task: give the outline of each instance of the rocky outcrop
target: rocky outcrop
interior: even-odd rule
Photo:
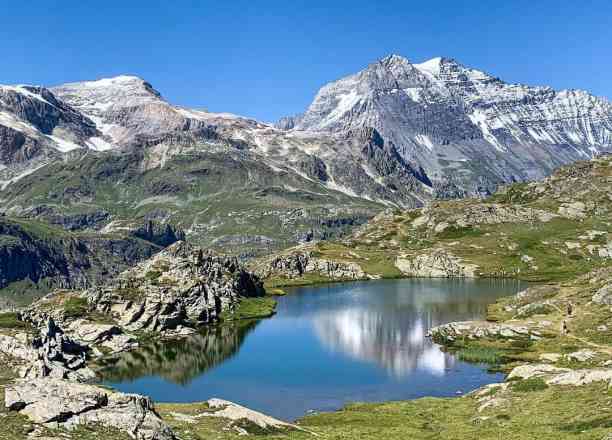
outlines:
[[[434,341],[441,343],[451,343],[459,339],[465,338],[469,339],[490,338],[523,338],[540,337],[540,332],[523,325],[508,324],[502,323],[495,323],[483,321],[466,321],[464,322],[453,322],[431,328],[429,334]]]
[[[482,225],[492,225],[506,223],[547,223],[559,215],[543,210],[517,205],[507,205],[495,203],[476,203],[469,201],[463,206],[459,205],[452,211],[443,209],[443,205],[435,204],[423,210],[422,215],[415,219],[412,223],[414,227],[424,226],[436,233],[441,233],[450,227],[459,228],[470,228]]]
[[[89,289],[84,295],[91,307],[100,313],[111,316],[119,326],[130,331],[140,330],[158,332],[182,332],[219,319],[221,312],[233,310],[241,296],[260,296],[264,294],[263,285],[259,278],[244,270],[235,258],[216,256],[193,247],[184,242],[178,242],[148,260],[121,274],[114,282],[107,286]]]
[[[358,264],[353,262],[325,259],[314,256],[313,252],[308,250],[296,250],[289,253],[277,256],[265,260],[256,267],[255,272],[262,278],[269,278],[274,276],[290,279],[298,278],[308,274],[313,274],[333,279],[341,280],[364,279],[368,277]]]
[[[464,262],[459,258],[444,249],[435,249],[430,252],[414,256],[404,255],[398,256],[395,261],[395,265],[404,275],[414,277],[432,277],[437,278],[464,277],[470,278],[477,276],[478,266]]]
[[[175,438],[171,430],[156,413],[152,402],[149,398],[134,394],[115,393],[95,386],[74,383],[54,378],[40,378],[31,380],[22,380],[5,388],[5,403],[8,408],[20,412],[34,422],[69,429],[82,425],[100,425],[126,432],[133,438],[139,440],[171,440]]]
[[[149,257],[160,249],[157,245],[146,241],[128,237],[85,235],[74,235],[65,231],[25,220],[12,220],[6,217],[0,217],[0,288],[6,287],[10,283],[17,281],[28,280],[42,287],[73,288],[83,288],[106,279],[141,260]]]
[[[80,344],[65,334],[63,330],[55,324],[54,320],[49,318],[40,328],[38,336],[32,338],[23,332],[15,335],[0,335],[0,352],[23,364],[19,372],[20,377],[28,379],[46,377],[51,377],[82,382],[91,380],[95,378],[95,373],[85,365],[88,357],[89,347]]]
[[[156,244],[160,246],[165,247],[177,242],[178,241],[185,241],[185,232],[165,222],[165,224],[149,220],[142,226],[132,232],[133,236],[143,239]]]
[[[604,305],[612,305],[612,284],[607,284],[599,289],[592,297],[592,301],[597,304]]]

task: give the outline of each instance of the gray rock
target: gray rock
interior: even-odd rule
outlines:
[[[158,332],[171,332],[178,328],[191,328],[217,320],[222,312],[233,309],[241,296],[260,296],[264,294],[263,284],[258,277],[245,270],[235,258],[221,257],[206,253],[183,242],[178,242],[148,260],[121,274],[116,281],[108,286],[89,289],[84,295],[95,310],[113,317],[120,326],[129,331],[144,330]]]
[[[471,278],[477,276],[478,266],[464,262],[459,258],[444,249],[434,249],[434,250],[415,256],[398,256],[395,261],[395,265],[405,276],[422,277],[464,277]]]
[[[592,297],[592,301],[597,304],[604,305],[612,305],[612,284],[607,284],[599,289]]]
[[[273,276],[279,276],[291,279],[301,277],[307,274],[315,274],[332,279],[345,280],[363,279],[367,277],[365,273],[358,264],[350,261],[332,260],[317,257],[306,247],[301,246],[285,254],[266,259],[255,268],[255,272],[262,278],[267,278]]]
[[[38,379],[20,381],[5,388],[5,404],[10,410],[19,411],[36,423],[49,424],[70,429],[80,425],[99,425],[115,428],[126,432],[132,437],[139,440],[170,440],[175,438],[171,430],[157,415],[150,399],[139,395],[116,393],[94,386],[74,383],[52,378]]]
[[[521,325],[498,323],[483,321],[467,321],[463,322],[453,322],[431,328],[429,334],[435,342],[451,342],[463,337],[471,339],[504,337],[505,338],[524,338],[534,336],[539,336],[537,331],[525,326]]]

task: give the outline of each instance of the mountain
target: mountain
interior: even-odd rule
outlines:
[[[491,191],[500,183],[541,178],[560,165],[612,151],[612,103],[579,90],[556,91],[548,87],[532,87],[506,83],[484,72],[464,66],[450,58],[435,58],[420,64],[413,64],[401,56],[391,55],[375,63],[358,73],[328,84],[319,91],[311,105],[303,115],[281,121],[279,127],[290,128],[290,132],[345,133],[365,126],[375,128],[385,141],[394,145],[401,158],[415,169],[422,169],[435,187],[448,191],[449,187],[471,194]]]
[[[266,283],[267,288],[328,282],[401,277],[486,278],[513,278],[531,281],[563,281],[612,264],[612,155],[604,155],[597,158],[561,167],[544,179],[527,183],[521,182],[502,187],[491,197],[436,201],[425,207],[411,210],[386,210],[340,240],[331,240],[305,244],[251,261],[252,268]]]
[[[581,91],[555,91],[549,88],[506,84],[500,80],[446,58],[438,58],[416,65],[394,54],[368,66],[365,70],[322,87],[305,114],[284,118],[274,126],[232,114],[184,108],[170,104],[152,85],[135,75],[66,84],[55,87],[0,86],[0,196],[2,211],[14,216],[39,219],[74,229],[109,232],[135,228],[149,221],[172,224],[184,230],[190,240],[224,251],[252,255],[310,240],[334,237],[367,220],[385,207],[415,208],[435,199],[490,194],[501,184],[544,177],[558,166],[612,150],[612,104]]]

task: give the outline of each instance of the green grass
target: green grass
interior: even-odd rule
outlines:
[[[339,411],[309,415],[300,420],[298,425],[306,431],[289,431],[282,433],[263,434],[256,438],[297,440],[317,438],[328,440],[346,440],[350,439],[371,440],[474,440],[531,440],[602,440],[609,432],[612,422],[607,411],[612,396],[603,383],[581,387],[551,387],[525,392],[503,391],[497,390],[495,397],[506,399],[507,404],[477,412],[478,402],[471,396],[452,398],[425,398],[409,401],[365,404],[361,403],[351,404]],[[158,409],[161,415],[183,439],[192,440],[210,438],[226,440],[239,438],[237,434],[226,428],[228,422],[219,419],[200,417],[190,424],[172,416],[177,413],[196,416],[200,411],[195,404],[159,404]]]
[[[460,360],[473,363],[483,363],[491,365],[496,365],[500,363],[504,352],[497,348],[479,345],[470,345],[457,351],[457,355]]]
[[[544,380],[544,379],[537,377],[532,378],[516,381],[511,383],[511,389],[516,392],[529,392],[540,391],[544,390],[549,387]]]
[[[79,318],[83,317],[87,315],[89,309],[87,299],[79,297],[69,297],[63,304],[64,316],[68,318]]]
[[[247,319],[265,318],[271,316],[275,313],[276,305],[276,300],[267,296],[262,297],[255,297],[251,298],[245,297],[241,297],[237,306],[233,311],[226,311],[221,314],[221,321],[231,321]]]
[[[5,329],[23,329],[28,328],[28,325],[19,319],[17,313],[10,312],[8,313],[0,313],[0,328]]]
[[[462,227],[450,226],[440,233],[437,234],[437,238],[444,240],[444,239],[453,240],[469,237],[478,237],[484,235],[483,231],[477,228],[471,227]]]

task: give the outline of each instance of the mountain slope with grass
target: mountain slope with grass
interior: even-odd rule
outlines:
[[[102,234],[98,233],[74,232],[36,220],[2,216],[0,220],[0,287],[3,293],[1,307],[9,307],[42,295],[55,288],[81,288],[105,282],[118,273],[161,250],[165,246],[178,239],[174,230],[159,231],[159,227],[151,225],[133,230]]]
[[[247,257],[264,254],[314,240],[336,238],[374,216],[384,207],[417,208],[434,200],[491,194],[499,185],[545,177],[558,166],[612,151],[612,107],[608,101],[578,90],[557,91],[550,88],[511,84],[446,57],[415,64],[396,54],[373,63],[361,71],[322,87],[305,114],[272,125],[232,114],[180,107],[169,102],[145,79],[129,75],[65,84],[50,88],[29,86],[0,86],[0,210],[11,215],[48,221],[73,229],[111,231],[153,220],[182,228],[189,239],[199,244]]]
[[[275,286],[358,278],[374,278],[407,276],[460,277],[510,277],[534,281],[544,281],[569,279],[612,262],[612,162],[610,155],[562,167],[544,180],[506,186],[487,199],[471,199],[435,202],[425,208],[405,211],[387,210],[342,240],[320,242],[306,245],[255,261],[252,266],[267,279],[267,285]],[[329,265],[303,264],[304,256],[337,265],[350,265],[354,270],[348,275],[328,270]]]

